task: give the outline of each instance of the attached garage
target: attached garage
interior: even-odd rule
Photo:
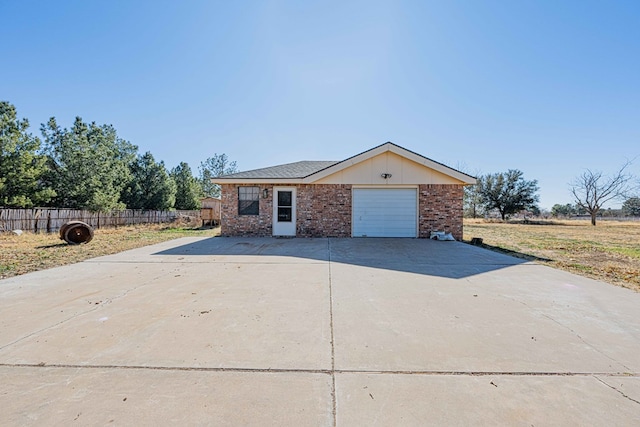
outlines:
[[[352,237],[417,237],[417,188],[353,188]]]
[[[221,235],[228,236],[366,237],[386,237],[429,238],[432,231],[450,232],[457,240],[462,238],[463,186],[476,183],[475,178],[392,143],[388,142],[341,161],[302,161],[261,168],[213,178],[213,182],[221,185]]]

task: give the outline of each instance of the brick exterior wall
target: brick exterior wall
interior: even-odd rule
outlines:
[[[306,184],[304,185],[289,185],[296,188],[297,193],[296,206],[296,233],[298,237],[351,237],[352,185],[324,184]],[[420,238],[429,238],[431,231],[449,231],[459,241],[462,237],[462,207],[463,185],[419,185],[418,200],[419,205],[418,220]],[[223,236],[272,236],[273,185],[249,185],[260,187],[259,215],[238,216],[238,184],[223,184],[222,189],[221,218],[222,227],[221,232]],[[268,198],[262,198],[263,189],[268,189]]]
[[[430,238],[430,231],[441,231],[450,232],[458,240],[462,240],[463,228],[463,185],[453,185],[436,184],[432,185],[419,185],[419,238]]]
[[[313,184],[305,185],[286,185],[296,188],[297,195],[296,202],[296,234],[300,237],[351,237],[351,185]],[[232,184],[222,184],[221,219],[221,235],[226,236],[272,236],[273,200],[273,185],[247,185],[260,187],[259,215],[252,215],[238,216],[238,185]],[[263,189],[268,189],[268,198],[262,198]]]
[[[221,187],[221,236],[250,236],[263,237],[272,235],[272,215],[273,209],[272,200],[272,185],[246,185],[249,186],[257,186],[260,188],[259,211],[259,215],[250,215],[238,216],[238,188],[242,185],[230,184],[223,184]],[[266,199],[262,197],[262,191],[267,188],[270,196]]]
[[[351,223],[352,201],[351,185],[327,184],[297,185],[297,235],[305,237],[351,237]]]

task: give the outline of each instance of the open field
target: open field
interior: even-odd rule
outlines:
[[[512,255],[527,259],[602,281],[640,291],[640,222],[599,221],[597,226],[593,227],[588,221],[577,220],[536,222],[531,224],[515,223],[491,222],[480,219],[464,219],[464,240],[470,240],[474,237],[481,237],[486,248],[507,251]]]
[[[70,245],[59,239],[59,234],[42,234],[25,233],[19,236],[9,233],[0,233],[0,279],[35,271],[74,263],[95,257],[112,254],[185,236],[213,236],[219,234],[219,228],[213,229],[174,228],[163,225],[141,225],[123,227],[112,229],[101,229],[95,230],[95,236],[89,244]]]

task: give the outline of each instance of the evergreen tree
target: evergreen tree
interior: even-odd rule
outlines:
[[[127,208],[134,209],[165,210],[172,209],[175,203],[176,189],[176,184],[170,177],[163,162],[157,163],[150,152],[146,152],[145,154],[137,157],[136,161],[131,164],[131,172],[132,178],[128,186],[124,189],[121,200],[126,204]]]
[[[41,179],[46,170],[46,158],[38,153],[41,143],[38,138],[27,132],[29,124],[27,119],[18,120],[15,107],[7,101],[0,101],[0,206],[20,208],[29,208],[34,206],[46,204],[55,194],[53,190],[45,185]]]
[[[539,189],[536,180],[530,181],[524,180],[522,171],[517,170],[509,170],[503,173],[488,174],[478,179],[478,190],[480,193],[481,201],[486,211],[496,209],[500,214],[502,219],[505,220],[506,216],[525,209],[531,209],[535,207],[539,197],[536,193]]]
[[[560,205],[561,204],[556,204],[552,206],[551,213],[553,217],[569,217],[576,214],[577,213],[574,205],[570,204]]]
[[[226,154],[220,154],[214,153],[213,157],[211,157],[200,163],[199,172],[200,172],[199,179],[202,190],[205,197],[212,197],[219,198],[221,193],[220,185],[211,183],[212,178],[237,172],[237,163],[229,160]]]
[[[56,196],[53,200],[53,204],[58,207],[86,209],[97,211],[106,211],[116,209],[122,209],[126,206],[120,200],[121,192],[131,180],[131,174],[129,166],[135,158],[137,147],[118,137],[115,128],[110,125],[85,124],[78,116],[70,130],[60,128],[53,117],[41,129],[46,143],[45,148],[48,158],[50,171],[47,175],[50,185],[56,190]]]
[[[636,217],[640,216],[640,197],[631,197],[624,202],[622,206],[622,213],[626,216],[632,216]]]
[[[178,166],[171,170],[171,176],[176,185],[176,189],[175,208],[181,210],[193,210],[200,209],[200,199],[202,196],[202,190],[197,180],[193,177],[192,172],[188,164],[182,161]]]

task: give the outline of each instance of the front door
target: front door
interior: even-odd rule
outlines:
[[[296,236],[296,187],[274,187],[273,192],[273,236]]]

